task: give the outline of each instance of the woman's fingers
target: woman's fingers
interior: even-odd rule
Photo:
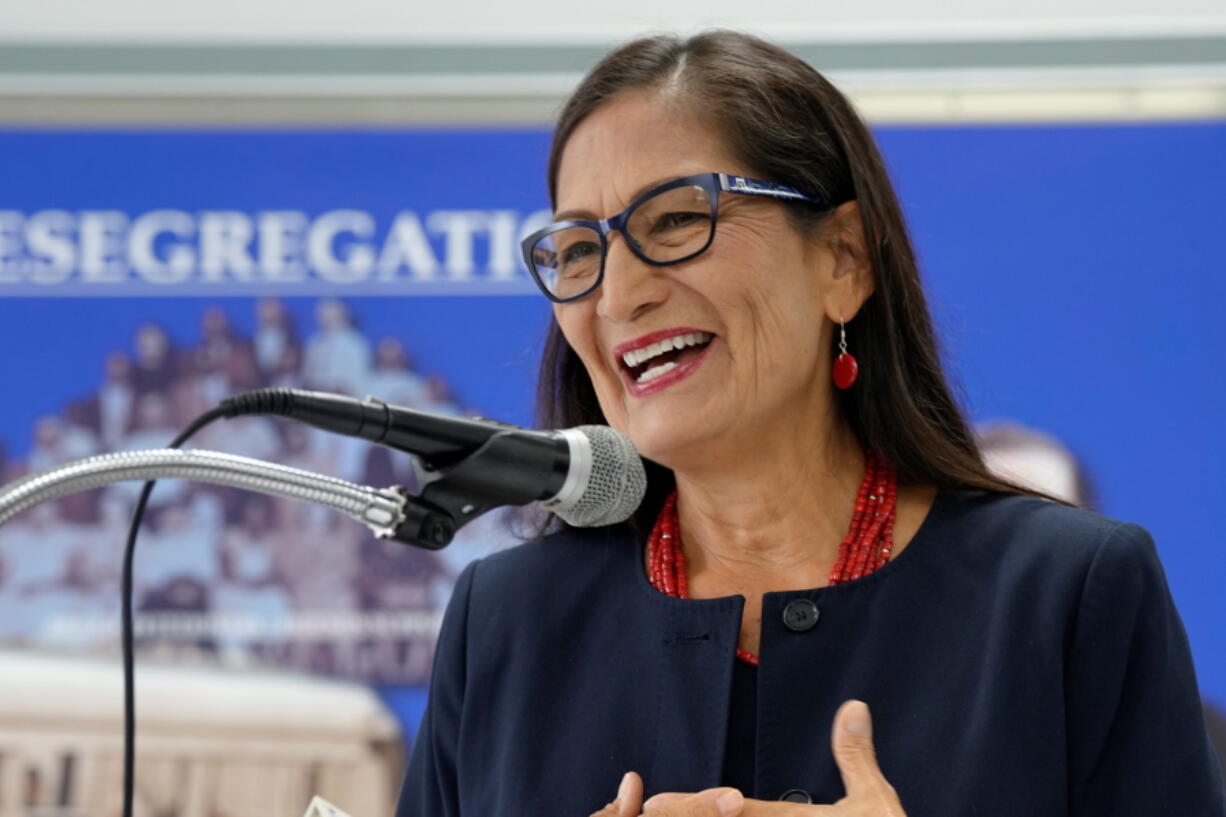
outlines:
[[[732,788],[715,788],[693,794],[673,793],[664,793],[653,796],[643,806],[644,814],[650,817],[735,817],[741,813],[745,801],[739,790]]]
[[[624,775],[619,786],[616,798],[599,811],[592,814],[591,817],[637,817],[641,814],[643,787],[642,780],[637,773],[630,771]]]
[[[844,784],[846,796],[835,804],[827,805],[768,802],[743,798],[736,789],[710,789],[696,794],[664,793],[653,796],[643,806],[645,817],[781,817],[855,816],[868,815],[875,817],[905,817],[898,795],[879,769],[872,737],[871,717],[867,705],[857,700],[848,700],[838,709],[832,727],[832,750]]]
[[[617,800],[615,801],[618,805],[618,817],[638,817],[642,809],[643,783],[641,778],[636,772],[630,771],[624,775],[619,787]]]
[[[668,792],[655,795],[647,800],[643,807],[644,814],[667,803],[674,803],[685,798],[693,796],[691,793]]]
[[[851,802],[871,804],[882,817],[894,817],[903,813],[897,794],[881,772],[877,762],[872,736],[871,718],[867,705],[859,700],[847,700],[837,711],[832,730],[832,744],[833,754],[843,780],[846,797],[841,803]]]

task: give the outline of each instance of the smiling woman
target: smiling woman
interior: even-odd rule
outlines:
[[[560,115],[548,168],[555,222],[524,239],[524,259],[554,311],[540,382],[541,422],[546,428],[605,422],[628,436],[649,462],[649,496],[629,523],[596,531],[545,529],[537,540],[471,564],[459,580],[440,635],[429,704],[401,796],[399,817],[533,814],[677,817],[793,815],[1226,815],[1222,784],[1208,745],[1187,641],[1146,530],[1062,504],[990,475],[945,381],[913,251],[895,194],[871,135],[844,97],[807,63],[745,34],[713,32],[685,40],[663,37],[635,41],[610,54],[582,82]]]

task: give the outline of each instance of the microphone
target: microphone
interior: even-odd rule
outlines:
[[[263,389],[242,393],[223,400],[220,407],[225,418],[256,414],[285,416],[324,430],[364,439],[419,457],[426,471],[418,474],[426,484],[445,477],[462,486],[464,496],[478,498],[459,506],[467,517],[497,505],[524,504],[535,501],[576,528],[616,524],[629,518],[640,505],[646,490],[646,476],[641,460],[629,439],[605,425],[588,425],[557,431],[532,430],[479,418],[458,418],[391,405],[369,396],[362,400],[342,395],[291,389]]]

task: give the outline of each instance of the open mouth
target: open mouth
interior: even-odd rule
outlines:
[[[620,358],[621,365],[635,383],[645,384],[675,369],[687,360],[698,356],[713,339],[715,335],[705,332],[689,332],[671,336],[643,347],[625,352]]]

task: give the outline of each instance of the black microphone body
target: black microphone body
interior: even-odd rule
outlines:
[[[390,488],[406,498],[403,517],[397,524],[393,538],[428,548],[445,547],[459,527],[493,507],[538,503],[570,525],[582,528],[620,523],[631,517],[645,495],[647,480],[643,462],[629,439],[605,425],[589,425],[550,431],[531,430],[483,419],[457,418],[390,405],[371,397],[360,400],[342,395],[286,389],[263,389],[242,393],[222,401],[220,408],[226,418],[256,414],[285,416],[328,431],[356,437],[414,455],[419,492],[411,499],[401,487]]]
[[[482,458],[482,469],[465,469],[464,482],[473,489],[501,499],[503,504],[522,504],[556,497],[565,484],[571,467],[571,448],[563,433],[531,430],[483,419],[455,418],[388,404],[371,397],[361,400],[343,395],[290,389],[262,389],[229,397],[220,404],[228,417],[252,414],[281,415],[324,430],[360,438],[417,456],[430,471],[462,466],[462,462],[498,436],[499,445]]]

